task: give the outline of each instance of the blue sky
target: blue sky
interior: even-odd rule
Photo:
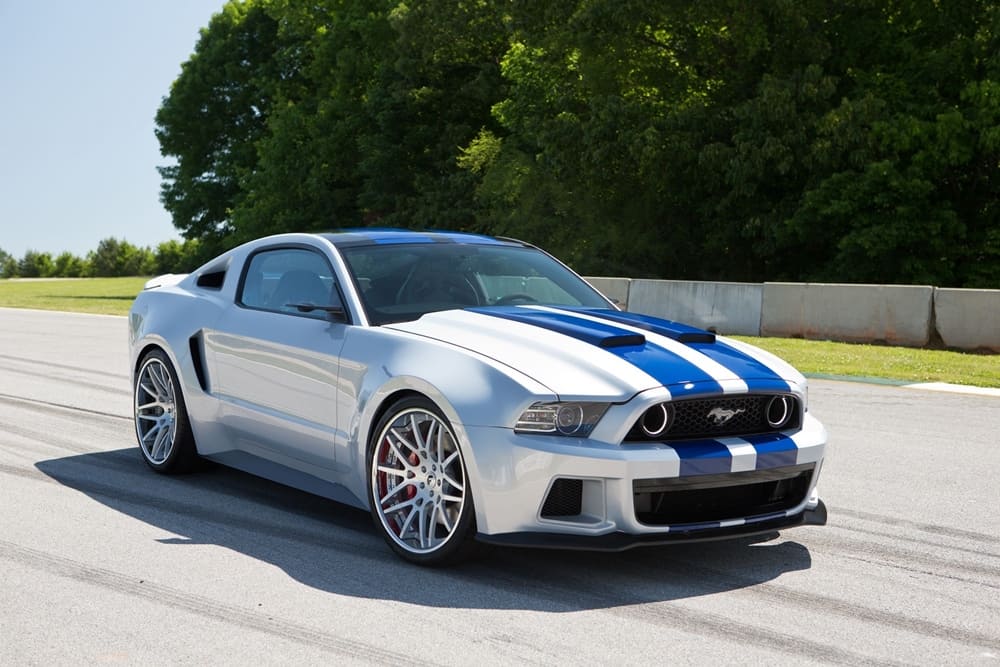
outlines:
[[[0,248],[19,258],[29,249],[57,254],[65,249],[81,256],[96,248],[101,239],[113,236],[143,246],[179,237],[159,199],[160,177],[155,167],[165,164],[154,135],[154,116],[161,100],[194,49],[200,30],[223,5],[225,0],[49,0],[0,0]]]

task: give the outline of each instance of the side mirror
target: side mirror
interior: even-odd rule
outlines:
[[[342,322],[346,321],[346,316],[343,307],[338,305],[319,305],[306,302],[308,303],[291,303],[285,304],[286,307],[295,308],[298,312],[305,313],[310,313],[316,310],[323,311],[327,314],[327,318],[336,322]]]

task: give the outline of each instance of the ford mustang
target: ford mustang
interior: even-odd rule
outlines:
[[[554,257],[525,242],[463,233],[361,229],[330,233],[277,235],[243,244],[187,274],[150,279],[131,307],[129,323],[135,430],[143,460],[158,473],[180,473],[207,459],[370,511],[375,525],[391,549],[408,561],[429,565],[455,562],[469,555],[477,544],[620,550],[640,545],[752,535],[826,521],[826,511],[815,490],[828,435],[808,409],[806,379],[784,361],[750,345],[668,320],[623,311]]]

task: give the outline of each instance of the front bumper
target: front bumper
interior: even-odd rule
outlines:
[[[827,513],[815,490],[825,450],[826,430],[808,412],[799,431],[773,436],[733,438],[685,443],[614,444],[595,440],[519,434],[505,428],[465,427],[470,444],[466,463],[473,486],[479,539],[487,543],[606,550],[620,550],[639,545],[717,539],[770,532],[799,525],[823,525]],[[575,495],[573,501],[553,511],[552,497],[560,480],[571,480]]]
[[[481,542],[501,546],[535,548],[550,548],[595,551],[618,552],[641,546],[647,546],[712,541],[767,534],[780,530],[807,525],[821,526],[827,524],[827,508],[821,500],[817,500],[815,507],[791,516],[776,517],[761,521],[734,526],[711,528],[702,527],[696,530],[634,535],[619,532],[593,536],[561,533],[522,532],[489,535],[480,533],[476,537]]]

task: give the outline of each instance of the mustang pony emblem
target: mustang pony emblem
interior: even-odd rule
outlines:
[[[726,409],[719,407],[715,407],[705,416],[712,421],[714,426],[722,426],[729,422],[734,417],[746,411],[747,410],[741,408],[736,410]]]

